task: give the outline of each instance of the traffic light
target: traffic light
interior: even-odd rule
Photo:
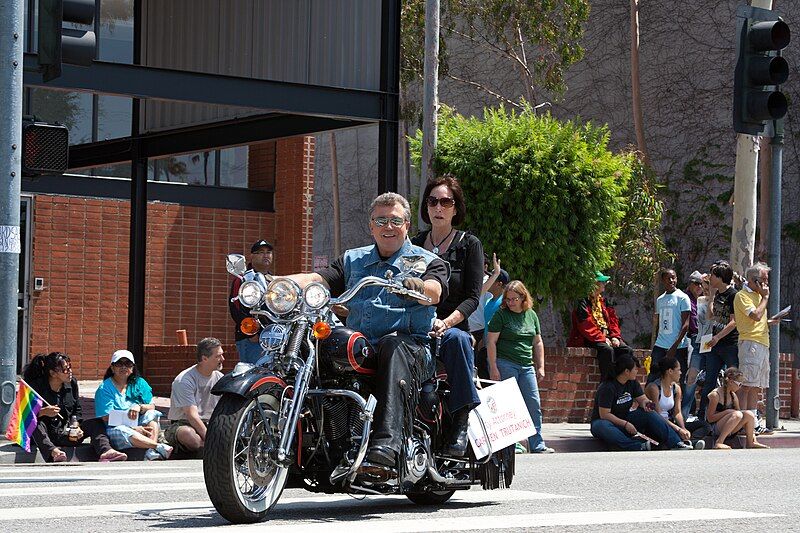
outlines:
[[[763,133],[765,125],[768,121],[776,120],[785,116],[788,106],[786,96],[780,91],[778,86],[787,80],[789,71],[788,63],[781,55],[781,50],[790,43],[790,30],[788,25],[773,11],[741,5],[737,14],[737,61],[735,70],[733,112],[734,128],[737,133],[756,135]]]
[[[22,172],[23,176],[34,176],[50,174],[63,174],[68,167],[69,140],[67,127],[57,124],[49,124],[27,118],[23,119],[22,137]]]
[[[96,7],[95,0],[39,0],[38,33],[39,38],[38,55],[38,63],[42,69],[44,82],[60,77],[62,63],[84,66],[90,66],[96,55],[96,37],[94,31],[88,31],[63,28],[63,24],[71,24],[88,25],[93,27]]]

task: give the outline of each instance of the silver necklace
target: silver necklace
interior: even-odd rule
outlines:
[[[452,235],[456,228],[452,228],[450,232],[437,244],[434,243],[432,239],[432,232],[429,233],[429,237],[430,241],[433,246],[432,251],[433,253],[438,255],[439,253],[439,246],[440,246]]]

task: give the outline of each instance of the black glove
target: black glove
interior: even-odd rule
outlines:
[[[424,282],[421,278],[415,277],[410,277],[403,280],[403,285],[406,289],[415,291],[424,294]],[[418,300],[410,295],[404,295],[404,299],[405,298],[413,300]]]

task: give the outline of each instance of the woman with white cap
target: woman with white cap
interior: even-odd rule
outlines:
[[[162,415],[152,403],[152,387],[140,376],[131,352],[127,350],[118,350],[112,355],[111,364],[104,376],[104,380],[95,393],[95,404],[96,416],[103,418],[109,426],[107,432],[112,443],[117,449],[134,448],[148,449],[144,456],[148,460],[167,459],[173,450],[171,446],[158,443],[159,425],[158,420]],[[125,411],[125,416],[130,422],[109,425],[111,411]]]

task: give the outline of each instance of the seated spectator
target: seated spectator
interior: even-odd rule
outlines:
[[[111,410],[124,410],[131,421],[135,421],[135,426],[121,425],[109,426],[107,431],[113,445],[120,449],[135,448],[146,449],[145,460],[168,459],[173,447],[157,442],[159,431],[158,419],[163,415],[152,404],[152,390],[149,384],[140,376],[131,352],[127,350],[118,350],[112,355],[111,364],[104,376],[104,380],[95,392],[95,405],[96,415],[103,418],[108,425]]]
[[[599,368],[602,381],[612,376],[614,369],[614,361],[622,354],[632,355],[632,351],[623,340],[616,314],[613,308],[607,305],[602,295],[610,278],[600,272],[595,272],[596,282],[595,288],[590,295],[577,303],[571,314],[571,329],[567,343],[567,347],[590,347],[595,349]]]
[[[32,437],[35,444],[46,462],[62,462],[67,460],[67,454],[59,447],[68,446],[75,446],[83,441],[86,435],[90,436],[93,447],[102,462],[127,460],[127,455],[112,448],[106,435],[104,422],[97,418],[83,420],[77,381],[72,376],[70,358],[65,354],[58,352],[36,355],[23,371],[23,378],[49,405],[41,408]],[[73,415],[77,419],[79,426],[76,434],[70,435],[69,425]]]
[[[648,406],[649,401],[643,392],[640,383],[636,380],[637,370],[640,364],[632,355],[624,354],[617,358],[615,364],[615,375],[601,383],[596,393],[590,428],[592,435],[612,446],[627,451],[649,451],[652,447],[650,442],[637,437],[640,433],[646,435],[668,449],[692,449],[691,445],[684,443],[679,435],[667,424],[666,420],[661,417]]]
[[[688,426],[685,422],[680,408],[682,395],[679,383],[681,367],[676,358],[668,357],[658,361],[658,379],[646,385],[645,394],[656,411],[681,438],[684,442],[692,443],[693,431],[698,432],[693,442],[694,449],[704,449],[706,443],[702,439],[707,433],[706,423],[702,421],[694,421],[692,426]]]
[[[197,346],[197,363],[179,374],[173,381],[171,391],[171,406],[169,414],[171,423],[165,430],[165,440],[181,452],[193,454],[201,450],[204,446],[208,422],[218,402],[219,397],[211,394],[211,390],[223,375],[220,371],[224,362],[223,349],[218,339],[209,337],[201,340]]]
[[[746,448],[762,449],[769,447],[756,441],[754,432],[756,421],[752,411],[741,411],[736,393],[742,387],[743,373],[736,367],[730,367],[725,370],[722,384],[708,394],[707,420],[712,425],[713,433],[716,438],[714,449],[731,449],[724,441],[730,436],[735,435],[740,429],[745,428],[746,442]]]

